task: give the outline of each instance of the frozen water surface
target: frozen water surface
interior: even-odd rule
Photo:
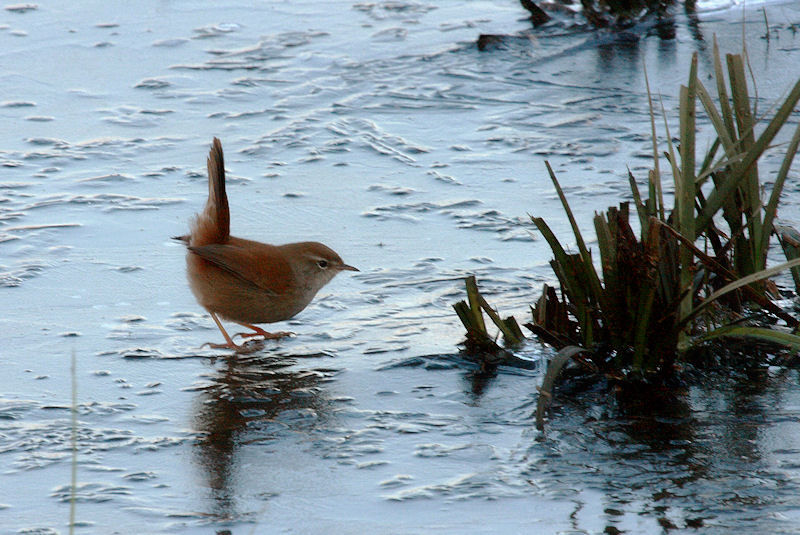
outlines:
[[[462,276],[475,272],[494,305],[523,319],[542,282],[552,280],[546,243],[530,238],[527,213],[544,216],[563,237],[568,229],[542,161],[552,161],[582,226],[589,229],[593,212],[628,198],[626,165],[643,180],[650,150],[643,63],[671,118],[692,51],[699,51],[701,72],[709,73],[711,35],[717,34],[723,51],[740,50],[743,18],[763,111],[800,76],[800,12],[794,3],[767,2],[743,11],[735,1],[701,4],[694,22],[678,13],[672,41],[644,32],[638,40],[597,37],[568,21],[531,33],[516,2],[453,1],[204,3],[182,2],[10,4],[0,12],[0,367],[0,531],[4,533],[67,533],[69,519],[71,454],[71,354],[77,355],[78,465],[76,533],[524,533],[795,532],[800,513],[800,399],[796,372],[770,369],[762,376],[690,390],[678,405],[623,419],[606,417],[601,399],[560,406],[544,438],[531,425],[539,371],[502,370],[495,378],[481,378],[455,354],[462,333],[450,304],[462,298]],[[186,287],[183,248],[168,238],[186,232],[188,220],[206,201],[206,149],[215,134],[225,146],[234,234],[272,242],[319,239],[363,271],[337,277],[298,318],[278,327],[298,334],[245,357],[199,347],[222,338]],[[479,33],[520,35],[499,48],[480,53],[475,44]],[[798,186],[788,184],[784,218],[797,225]],[[522,355],[538,363],[549,351],[531,342]],[[771,22],[770,41],[764,39],[763,6]],[[766,160],[761,172],[776,172],[775,157]]]

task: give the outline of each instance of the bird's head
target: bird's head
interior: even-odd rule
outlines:
[[[302,278],[308,287],[316,292],[324,286],[338,274],[343,271],[359,271],[358,269],[345,263],[337,253],[323,244],[316,242],[302,242],[291,245],[297,254],[292,257],[296,259],[293,268],[297,276]]]

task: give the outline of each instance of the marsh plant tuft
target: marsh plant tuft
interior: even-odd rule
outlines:
[[[672,209],[664,203],[662,157],[656,134],[655,106],[649,91],[654,168],[648,174],[646,195],[642,195],[634,176],[628,172],[633,200],[594,215],[597,251],[589,250],[558,180],[548,161],[545,165],[572,228],[577,251],[567,251],[542,217],[531,217],[554,254],[551,265],[560,285],[558,289],[545,285],[540,297],[532,307],[532,318],[527,327],[543,341],[580,358],[615,381],[634,383],[661,381],[674,374],[676,366],[692,350],[712,340],[734,337],[759,340],[799,349],[798,320],[776,305],[777,287],[768,278],[790,268],[800,293],[800,234],[791,227],[777,223],[778,202],[800,142],[800,125],[784,149],[783,161],[769,188],[759,173],[758,163],[800,101],[800,80],[793,87],[768,121],[755,110],[746,81],[744,56],[728,54],[724,66],[715,40],[713,48],[716,100],[697,77],[697,53],[692,57],[688,84],[680,89],[680,120],[679,145],[674,145],[667,126],[664,156],[675,190]],[[716,138],[704,154],[697,154],[695,136],[698,101],[714,129]],[[777,235],[788,260],[771,268],[766,265],[772,236]]]

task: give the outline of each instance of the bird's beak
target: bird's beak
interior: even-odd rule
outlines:
[[[359,269],[352,266],[346,264],[342,264],[339,268],[341,270],[353,271],[357,272],[361,271]]]

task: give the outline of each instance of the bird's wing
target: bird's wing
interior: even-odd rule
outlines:
[[[192,246],[188,248],[191,252],[210,262],[240,279],[260,289],[273,294],[283,293],[292,286],[293,274],[291,267],[282,255],[266,248],[274,248],[263,244],[257,244],[262,247],[244,247],[237,244],[211,244],[200,246]]]

